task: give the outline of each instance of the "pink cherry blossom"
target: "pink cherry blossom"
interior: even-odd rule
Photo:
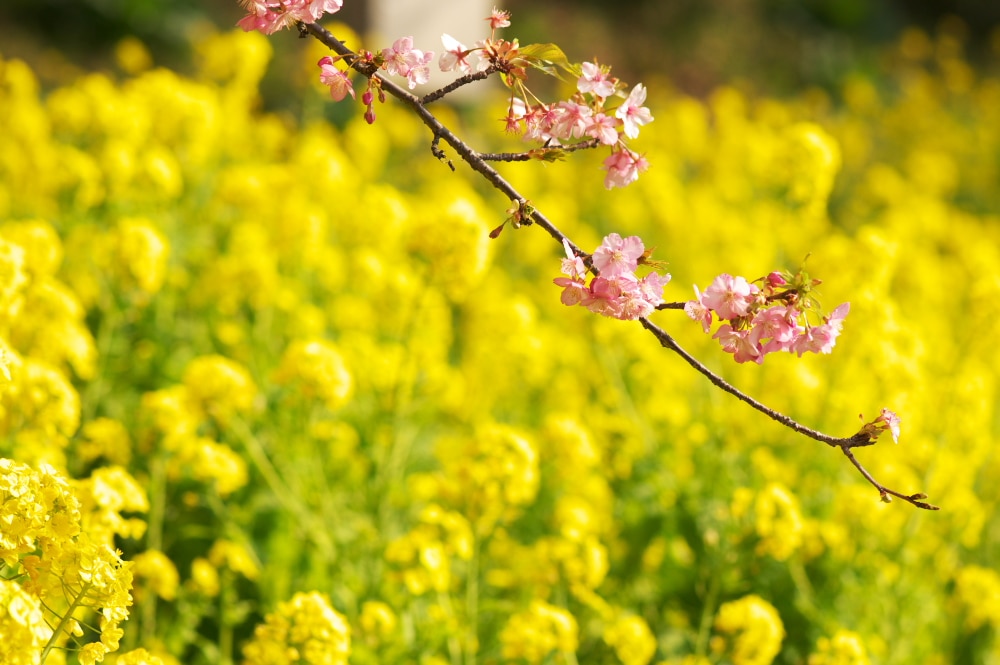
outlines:
[[[574,253],[568,241],[563,241],[564,250],[566,254],[566,258],[562,259],[562,263],[561,267],[563,273],[574,279],[582,279],[586,276],[587,270],[582,258]]]
[[[619,298],[622,294],[621,283],[618,279],[609,279],[605,277],[597,276],[591,282],[589,292],[581,303],[593,312],[617,319],[621,313],[622,304]]]
[[[408,87],[412,89],[429,81],[430,73],[429,64],[432,60],[434,55],[433,51],[424,52],[415,49],[411,52],[413,55],[413,64],[406,75],[408,82]]]
[[[649,166],[648,161],[642,156],[630,150],[622,149],[613,152],[603,163],[607,172],[604,183],[607,190],[616,187],[623,187],[637,180],[640,173],[645,172]]]
[[[615,90],[615,83],[597,63],[585,62],[582,65],[582,75],[578,78],[577,85],[577,89],[582,93],[590,93],[598,97],[607,98],[614,94]]]
[[[670,274],[660,274],[652,271],[639,281],[639,288],[642,295],[654,308],[664,302],[663,295],[663,290],[672,278]]]
[[[467,59],[470,52],[463,44],[447,34],[442,34],[441,40],[445,50],[441,55],[439,59],[439,66],[442,71],[450,71],[457,69],[464,74],[469,74],[471,71],[471,66]]]
[[[631,236],[624,239],[617,233],[610,233],[593,254],[593,264],[603,277],[610,278],[634,272],[638,265],[638,259],[643,255],[645,248],[641,239],[637,236]]]
[[[593,111],[587,106],[568,101],[561,101],[553,106],[557,114],[554,121],[551,125],[550,132],[554,137],[562,139],[578,138],[583,136],[589,124]]]
[[[331,97],[336,101],[342,101],[346,95],[350,94],[351,97],[356,99],[355,92],[349,78],[345,72],[340,70],[335,67],[333,58],[329,56],[325,56],[317,62],[321,69],[320,80],[323,84],[329,86]]]
[[[636,281],[633,275],[623,275],[616,278],[621,294],[619,298],[620,308],[617,318],[624,320],[635,320],[652,314],[655,310],[655,306],[646,296],[640,283]]]
[[[792,348],[800,358],[806,352],[830,354],[841,331],[843,322],[849,311],[849,303],[843,303],[834,310],[825,320],[824,324],[806,329],[795,341]]]
[[[722,320],[730,320],[747,314],[757,288],[741,276],[734,277],[725,273],[718,276],[706,290],[702,298],[703,304],[713,310]]]
[[[759,364],[763,362],[763,355],[759,349],[749,338],[749,331],[734,329],[730,324],[726,323],[719,328],[713,338],[719,340],[724,351],[734,354],[734,360],[739,363],[743,363],[752,360]]]
[[[882,425],[889,430],[894,442],[898,444],[898,440],[900,433],[901,420],[897,414],[886,408],[882,408],[880,415],[874,422]]]
[[[763,353],[767,353],[790,350],[802,330],[797,323],[799,313],[794,307],[777,305],[757,313],[753,319],[749,337],[750,341],[761,348]]]
[[[686,302],[684,308],[685,313],[693,320],[701,323],[703,330],[706,334],[710,331],[713,320],[712,310],[703,303],[703,295],[699,290],[697,286],[694,286],[696,296],[695,300]]]
[[[590,291],[585,282],[580,280],[566,277],[560,277],[553,280],[556,285],[564,287],[563,291],[560,298],[562,303],[568,306],[572,306],[580,304],[590,295]]]
[[[602,113],[597,113],[590,118],[588,125],[585,130],[586,135],[597,139],[602,145],[613,145],[617,143],[619,139],[617,127],[619,121]]]
[[[498,9],[494,7],[491,13],[491,16],[486,19],[490,24],[491,29],[494,30],[510,26],[510,12]]]
[[[427,52],[413,48],[413,40],[412,36],[397,39],[390,48],[383,49],[381,53],[386,71],[391,74],[406,77],[410,89],[429,80],[429,68],[428,64],[432,59],[434,54],[431,50]]]
[[[554,279],[554,283],[564,288],[560,300],[566,305],[581,305],[598,314],[624,320],[635,320],[652,314],[658,305],[663,303],[663,289],[671,278],[669,274],[649,273],[640,280],[634,272],[645,251],[642,241],[636,235],[624,239],[617,234],[609,234],[592,256],[593,264],[601,273],[585,284],[587,268],[582,258],[575,254],[568,242],[564,241],[566,256],[562,261],[562,273],[567,276]]]
[[[639,132],[639,127],[653,121],[653,118],[648,108],[642,106],[646,97],[646,90],[640,82],[634,87],[625,101],[616,111],[616,116],[624,122],[624,134],[629,138],[633,139],[637,137]]]
[[[268,35],[297,22],[314,23],[325,14],[335,13],[342,8],[342,0],[242,0],[241,4],[249,13],[236,24],[245,31],[256,30]]]

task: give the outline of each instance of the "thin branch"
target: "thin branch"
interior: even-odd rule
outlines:
[[[860,463],[855,457],[849,447],[841,447],[843,453],[866,479],[871,484],[879,491],[882,501],[888,503],[891,501],[890,495],[901,499],[919,508],[929,510],[941,510],[938,506],[924,502],[922,499],[926,499],[927,495],[922,493],[918,493],[910,495],[906,495],[888,488],[876,481],[873,477]]]
[[[542,228],[559,243],[567,246],[577,255],[583,257],[588,267],[592,267],[591,256],[578,247],[548,219],[536,209],[485,160],[492,155],[478,153],[451,132],[424,105],[439,98],[451,90],[439,95],[435,92],[420,99],[386,78],[372,68],[371,64],[359,61],[358,57],[332,34],[316,23],[300,26],[300,32],[304,30],[344,58],[354,68],[365,76],[377,78],[381,89],[410,107],[433,134],[431,152],[440,159],[445,156],[438,145],[442,139],[477,172],[522,210],[530,209],[530,220]],[[829,446],[841,449],[866,480],[878,490],[883,501],[888,501],[890,496],[895,496],[921,509],[938,510],[937,506],[923,502],[924,494],[905,495],[879,484],[853,455],[852,448],[871,445],[876,442],[863,432],[847,437],[834,437],[810,428],[754,399],[727,382],[683,349],[668,333],[645,318],[640,318],[640,323],[657,338],[661,345],[677,354],[718,388],[742,401],[763,414],[790,429]],[[657,309],[682,309],[685,303],[664,303]]]
[[[496,65],[491,65],[484,70],[465,75],[457,79],[451,83],[441,88],[426,95],[419,100],[421,104],[426,105],[438,100],[463,86],[477,81],[484,80],[497,71]]]
[[[810,428],[779,412],[774,410],[749,396],[730,384],[699,361],[679,345],[668,333],[645,318],[640,318],[640,323],[656,337],[664,347],[676,353],[697,371],[703,375],[715,386],[749,405],[760,412],[783,425],[799,433],[833,447],[853,447],[861,445],[870,445],[866,439],[864,444],[854,437],[840,438],[831,436]]]

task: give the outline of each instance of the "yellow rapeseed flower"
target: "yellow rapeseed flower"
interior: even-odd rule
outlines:
[[[839,630],[831,637],[823,637],[819,639],[816,651],[808,657],[808,665],[871,665],[863,642],[860,636],[848,630]]]
[[[4,635],[0,642],[0,661],[7,665],[37,665],[43,648],[52,636],[52,630],[46,622],[41,603],[37,597],[28,593],[14,581],[0,578],[0,634]]]
[[[248,371],[239,363],[218,355],[209,355],[194,359],[184,371],[183,382],[192,403],[196,405],[206,414],[223,423],[232,415],[249,411],[257,394],[257,388]]]
[[[757,595],[749,595],[738,600],[725,603],[720,607],[714,622],[715,628],[724,638],[716,642],[716,648],[729,656],[734,665],[769,665],[779,653],[785,633],[783,624],[775,608],[769,603]]]
[[[317,399],[329,409],[337,409],[345,404],[352,390],[353,381],[342,356],[334,345],[324,340],[305,340],[293,342],[285,352],[278,369],[275,373],[274,380],[279,383],[293,385],[306,399]]]
[[[503,658],[508,659],[521,659],[531,665],[536,665],[545,662],[570,663],[575,662],[575,653],[578,646],[578,627],[576,619],[566,610],[540,600],[533,600],[527,610],[511,615],[500,634]]]
[[[346,665],[350,651],[350,629],[344,617],[332,608],[326,595],[316,592],[295,594],[291,600],[279,604],[277,610],[266,615],[264,623],[258,625],[251,640],[243,647],[244,665]]]
[[[165,600],[173,600],[176,596],[177,589],[179,584],[179,574],[174,564],[165,553],[158,550],[147,550],[140,553],[133,558],[133,576],[135,580],[136,586],[133,592],[138,602],[140,593],[144,594],[150,592]]]
[[[618,618],[605,628],[603,637],[605,641],[614,648],[619,660],[625,665],[646,665],[654,656],[657,644],[655,638],[646,622],[640,617],[633,615],[625,615]]]

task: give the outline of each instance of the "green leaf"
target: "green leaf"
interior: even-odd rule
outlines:
[[[518,49],[518,56],[531,66],[554,76],[559,76],[556,66],[572,73],[571,66],[565,54],[557,45],[550,43],[540,43],[527,45]]]

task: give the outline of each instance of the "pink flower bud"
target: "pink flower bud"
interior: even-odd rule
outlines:
[[[372,124],[375,122],[376,116],[374,112],[373,108],[369,107],[364,114],[364,118],[368,124]]]
[[[373,101],[374,96],[370,89],[364,92],[362,96],[362,101],[365,105],[370,107]]]
[[[766,280],[769,286],[775,288],[786,285],[787,282],[777,270],[767,275]]]

